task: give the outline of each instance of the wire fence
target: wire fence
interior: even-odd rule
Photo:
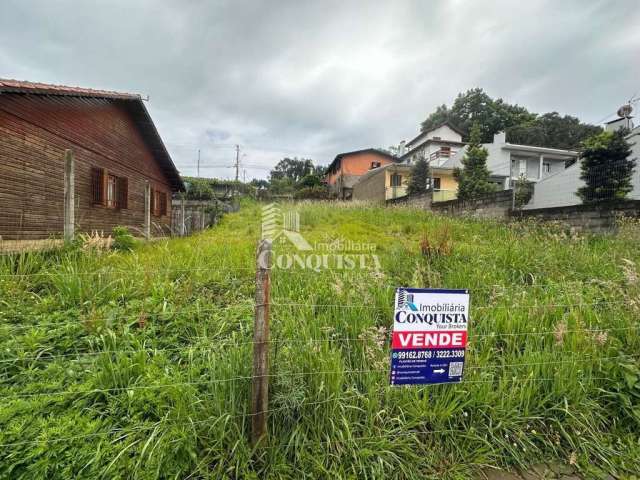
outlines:
[[[115,287],[117,297],[112,303],[71,302],[67,310],[51,316],[46,310],[15,308],[11,299],[0,299],[0,402],[7,411],[31,411],[24,435],[17,433],[10,417],[0,421],[13,426],[0,433],[0,450],[13,453],[62,445],[72,448],[80,442],[98,451],[104,443],[147,444],[170,429],[189,430],[191,435],[205,437],[219,424],[231,425],[246,438],[229,441],[230,452],[245,444],[250,451],[287,455],[295,449],[361,446],[368,442],[421,441],[436,437],[445,442],[455,442],[474,429],[488,428],[480,418],[470,422],[451,417],[435,422],[423,412],[403,424],[397,411],[415,398],[445,396],[462,405],[473,391],[536,391],[547,400],[554,389],[558,397],[576,391],[610,391],[621,379],[610,374],[614,364],[637,364],[640,359],[628,337],[637,336],[640,323],[607,322],[608,315],[638,316],[640,305],[606,283],[590,278],[559,282],[483,285],[451,285],[468,289],[471,295],[470,324],[463,379],[451,384],[399,387],[390,384],[393,304],[389,285],[395,285],[402,274],[372,269],[332,271],[301,269],[264,268],[271,282],[271,292],[264,302],[252,296],[258,267],[247,261],[236,264],[225,261],[231,250],[222,248],[218,263],[202,265],[192,260],[186,266],[170,261],[153,268],[125,262],[88,271],[76,266],[49,264],[44,272],[37,266],[12,264],[0,271],[0,287],[8,291],[17,286],[30,293],[55,292],[71,284],[91,289]],[[195,283],[194,293],[181,300],[165,291],[162,302],[128,304],[124,285],[142,285],[151,291],[157,280],[178,289],[182,281]],[[101,411],[103,421],[87,432],[47,428],[51,418],[66,409],[86,412],[94,407]],[[115,418],[107,406],[120,402],[140,402],[147,398],[169,398],[156,411],[151,406],[136,418]],[[345,424],[300,436],[286,426],[332,415],[347,410]],[[375,286],[379,294],[373,299],[357,289],[337,296],[332,290],[308,294],[320,285],[347,282]],[[271,337],[261,340],[253,339],[255,315],[267,308],[271,322]],[[256,381],[265,381],[272,393],[265,408],[255,408],[251,395]],[[267,349],[271,370],[258,376],[252,368],[252,355],[259,346]],[[270,435],[256,443],[249,433],[258,417],[266,417]],[[395,426],[391,429],[376,425],[381,418]],[[539,431],[540,436],[552,436],[551,432]],[[509,322],[513,317],[528,321]],[[50,371],[55,380],[46,381]]]

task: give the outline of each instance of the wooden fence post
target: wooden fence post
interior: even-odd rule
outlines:
[[[272,240],[262,239],[259,244],[257,251],[257,259],[254,330],[252,386],[252,400],[251,405],[252,423],[251,442],[254,446],[267,435],[268,386],[269,380],[269,314],[270,292],[270,272],[272,252]]]
[[[72,242],[74,239],[75,227],[75,185],[74,162],[74,155],[72,150],[66,149],[64,155],[64,219],[63,234],[65,243]]]
[[[144,199],[144,235],[147,240],[151,240],[151,190],[150,183],[147,181],[145,184]]]
[[[186,236],[186,232],[185,207],[185,200],[186,199],[182,198],[181,203],[181,236]]]

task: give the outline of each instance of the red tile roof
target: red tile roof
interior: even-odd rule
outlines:
[[[135,94],[103,90],[49,84],[0,78],[0,92],[4,91],[8,92],[61,95],[122,99],[141,99],[140,95]]]

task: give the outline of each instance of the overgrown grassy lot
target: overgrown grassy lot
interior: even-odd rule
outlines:
[[[552,459],[577,464],[588,479],[611,473],[627,478],[640,471],[639,258],[637,226],[626,225],[616,237],[565,235],[560,228],[441,218],[417,210],[307,203],[299,205],[301,232],[310,243],[341,240],[375,243],[380,269],[273,269],[269,443],[254,453],[248,444],[255,250],[260,234],[260,205],[246,203],[240,213],[227,216],[219,227],[191,238],[157,242],[124,253],[102,252],[77,248],[55,253],[0,258],[0,478],[57,478],[470,478],[483,466],[521,466]],[[465,288],[471,289],[470,343],[464,381],[457,385],[400,388],[388,386],[388,330],[392,322],[393,293],[397,286]],[[276,253],[294,252],[291,246],[277,243]]]

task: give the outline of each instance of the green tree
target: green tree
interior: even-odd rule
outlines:
[[[446,105],[442,104],[443,105],[437,106],[435,111],[430,114],[421,124],[421,128],[422,132],[430,130],[447,121],[451,121],[455,123],[455,120],[451,118],[452,114]]]
[[[300,180],[295,186],[299,188],[304,188],[322,186],[323,182],[322,180],[322,176],[315,174],[317,173],[313,173],[307,175]]]
[[[462,160],[463,168],[454,170],[454,176],[458,182],[458,198],[464,200],[476,198],[488,193],[496,191],[496,185],[490,182],[490,174],[486,164],[488,152],[481,144],[481,130],[479,124],[474,124],[471,130],[470,139],[466,154]]]
[[[186,191],[183,197],[188,200],[211,200],[215,198],[215,196],[210,179],[196,178],[190,177],[192,178],[185,178],[185,183]]]
[[[414,164],[412,168],[407,190],[409,195],[421,194],[426,192],[430,177],[430,169],[428,164],[425,160],[421,158]]]
[[[426,131],[446,121],[450,121],[463,130],[469,132],[472,126],[477,123],[480,129],[481,137],[481,143],[488,143],[492,142],[494,134],[510,126],[533,120],[535,115],[528,112],[526,108],[509,104],[500,99],[494,100],[482,88],[474,88],[458,95],[450,109],[445,105],[439,106],[422,124],[422,131]]]
[[[582,143],[581,168],[581,179],[585,182],[585,186],[579,188],[577,194],[581,199],[583,203],[592,203],[609,200],[622,199],[633,189],[631,179],[636,163],[634,159],[629,158],[632,151],[630,144],[625,138],[626,130],[619,130],[615,132],[603,132],[593,136]]]
[[[315,168],[311,159],[300,159],[296,157],[292,158],[287,157],[279,161],[275,168],[270,173],[270,180],[281,180],[286,178],[289,179],[294,183],[299,182],[304,177],[315,172],[316,166]]]
[[[580,122],[578,118],[568,115],[562,116],[557,112],[550,112],[536,117],[534,120],[510,127],[506,129],[508,140],[512,143],[528,145],[541,146],[564,149],[575,149],[579,147],[581,142],[594,135],[603,131],[600,127]]]
[[[562,116],[555,111],[541,115],[530,112],[524,107],[507,103],[502,98],[492,99],[482,88],[474,88],[458,95],[450,109],[445,105],[438,106],[421,125],[422,131],[428,130],[444,122],[449,121],[468,133],[474,123],[479,123],[481,131],[481,143],[489,143],[493,141],[493,135],[501,131],[506,131],[508,141],[520,144],[566,149],[577,148],[581,141],[601,131],[600,127],[580,122],[578,118],[567,115]]]

